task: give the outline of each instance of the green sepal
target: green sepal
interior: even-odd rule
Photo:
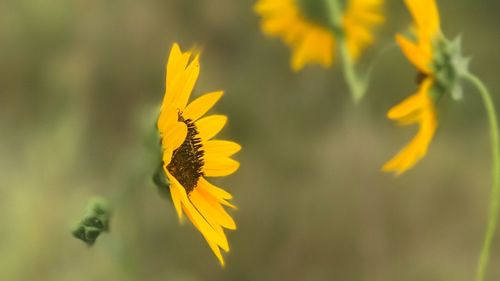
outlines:
[[[152,179],[158,190],[161,195],[169,197],[169,192],[170,184],[163,168],[163,163],[161,162],[158,166],[152,178]]]
[[[450,94],[454,100],[461,100],[463,96],[463,89],[461,83],[462,78],[467,74],[470,61],[470,57],[465,57],[462,53],[462,41],[460,35],[451,41],[441,37],[438,39],[435,45],[436,50],[433,59],[434,63],[432,67],[433,68],[433,72],[437,82],[436,91],[441,94]]]

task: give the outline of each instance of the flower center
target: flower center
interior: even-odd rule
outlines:
[[[202,169],[204,165],[203,157],[204,155],[202,148],[201,140],[198,135],[199,133],[194,123],[191,119],[184,119],[181,112],[179,113],[178,121],[183,122],[187,125],[187,133],[186,138],[182,144],[173,152],[171,161],[167,168],[170,173],[174,176],[185,189],[188,194],[196,187],[200,177],[204,175]]]
[[[302,15],[309,20],[317,24],[327,27],[331,25],[331,21],[328,6],[327,0],[295,0],[300,10]],[[345,6],[345,0],[337,0],[339,6],[342,10]]]

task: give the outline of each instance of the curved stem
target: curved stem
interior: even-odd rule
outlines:
[[[490,197],[489,215],[486,233],[484,239],[483,245],[480,256],[476,274],[476,281],[483,281],[490,256],[490,251],[496,227],[497,217],[498,219],[500,188],[500,158],[499,135],[496,111],[490,93],[480,79],[471,74],[467,74],[463,77],[474,85],[481,95],[488,117],[490,127],[492,160],[492,187]]]
[[[361,80],[357,74],[354,67],[354,63],[349,53],[347,45],[347,41],[345,40],[345,36],[341,35],[338,37],[340,52],[342,58],[342,62],[344,77],[349,87],[351,93],[353,97],[355,103],[358,103],[363,97],[366,91],[366,85],[365,81]]]
[[[339,45],[344,77],[348,85],[350,91],[355,103],[357,103],[361,100],[364,95],[366,91],[366,84],[364,80],[360,79],[355,70],[354,62],[348,50],[347,43],[344,32],[342,30],[342,9],[340,3],[336,0],[329,0],[327,2],[329,10],[331,17],[330,21],[332,30],[334,32]]]

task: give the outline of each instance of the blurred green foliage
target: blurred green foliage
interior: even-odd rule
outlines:
[[[383,56],[374,75],[372,86],[360,106],[352,105],[338,65],[329,71],[313,66],[296,75],[288,68],[289,51],[277,40],[264,37],[260,31],[258,18],[252,11],[253,1],[214,0],[210,1],[179,0],[121,1],[4,0],[0,2],[0,203],[0,280],[297,280],[399,281],[428,280],[472,280],[486,220],[490,173],[489,144],[485,117],[478,94],[466,87],[464,99],[458,103],[449,98],[439,104],[440,129],[427,157],[414,169],[398,179],[379,171],[380,165],[405,144],[415,131],[397,128],[384,117],[388,108],[416,90],[414,70],[397,49]],[[237,156],[243,166],[237,174],[216,182],[231,191],[240,210],[233,212],[240,229],[229,234],[231,248],[225,269],[221,269],[199,233],[190,225],[180,226],[168,198],[161,196],[150,179],[138,182],[113,213],[112,232],[101,237],[91,249],[70,236],[73,221],[78,221],[88,199],[96,195],[113,198],[130,180],[130,174],[146,166],[143,129],[156,111],[164,91],[164,69],[168,50],[175,40],[185,48],[199,46],[203,47],[201,76],[194,95],[222,88],[227,92],[215,111],[229,115],[229,123],[221,137],[240,141],[244,150]],[[440,1],[443,29],[449,38],[462,34],[465,54],[474,57],[470,67],[491,89],[497,102],[500,89],[498,43],[500,2],[493,0],[469,1]],[[362,65],[393,40],[393,33],[407,29],[411,18],[401,1],[387,1],[387,24],[379,32],[379,44],[362,59]],[[499,280],[500,238],[497,234],[487,280]]]

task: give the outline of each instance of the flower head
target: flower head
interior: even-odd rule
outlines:
[[[458,99],[461,92],[459,78],[467,71],[468,59],[462,57],[460,49],[460,39],[450,42],[445,39],[441,32],[439,15],[435,0],[405,0],[407,6],[411,13],[414,20],[414,30],[416,37],[416,43],[401,35],[396,35],[396,40],[407,59],[417,68],[419,88],[418,93],[408,98],[388,111],[388,118],[397,121],[401,125],[419,124],[419,130],[417,134],[409,144],[383,166],[383,171],[392,172],[398,175],[413,167],[425,154],[437,128],[437,122],[435,106],[436,100],[445,93],[451,92],[454,97]]]
[[[396,40],[400,46],[403,52],[410,62],[415,65],[419,73],[420,87],[419,91],[391,109],[388,113],[388,119],[397,120],[400,125],[408,125],[419,124],[419,130],[417,134],[409,144],[383,166],[384,171],[393,172],[398,175],[413,167],[420,159],[424,157],[437,127],[437,122],[434,104],[434,98],[430,95],[430,91],[435,81],[432,67],[434,52],[434,45],[440,33],[439,17],[436,5],[434,0],[405,0],[406,3],[414,19],[414,27],[417,39],[416,43],[412,42],[401,35],[396,35]]]
[[[203,236],[223,266],[224,262],[220,249],[229,252],[229,245],[223,228],[235,230],[236,225],[233,219],[226,211],[223,206],[235,208],[228,200],[232,198],[231,194],[207,181],[206,177],[217,177],[226,176],[235,172],[239,167],[239,163],[230,157],[241,149],[240,145],[234,142],[212,139],[225,125],[228,117],[221,115],[211,115],[203,117],[222,96],[222,91],[212,92],[201,96],[188,104],[190,96],[199,74],[199,54],[192,52],[182,52],[175,42],[170,52],[166,72],[166,90],[157,124],[160,133],[163,152],[163,169],[170,185],[170,192],[172,200],[180,221],[184,213]]]
[[[380,10],[383,0],[348,0],[337,5],[341,9],[342,19],[338,26],[332,19],[333,15],[328,14],[328,0],[259,0],[255,7],[255,11],[262,17],[261,26],[264,33],[269,36],[280,37],[283,41],[292,51],[291,66],[294,71],[299,71],[307,64],[319,64],[326,68],[332,65],[334,58],[336,41],[339,31],[346,39],[349,52],[353,59],[358,58],[362,51],[373,42],[372,29],[377,25],[381,24],[383,20]]]

